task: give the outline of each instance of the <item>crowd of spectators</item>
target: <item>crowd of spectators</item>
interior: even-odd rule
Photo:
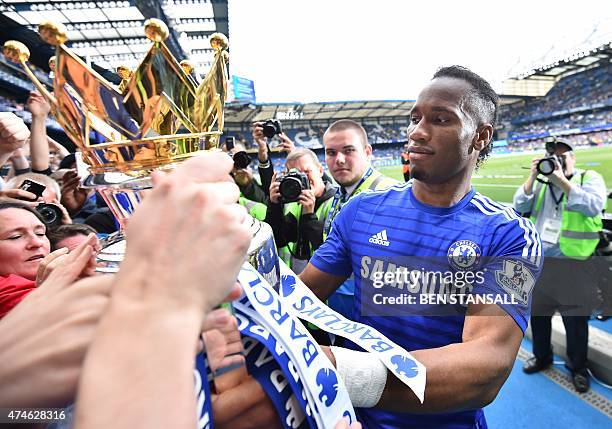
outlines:
[[[606,130],[597,132],[578,134],[573,134],[563,135],[563,140],[568,142],[575,148],[595,147],[612,144],[612,130]],[[515,153],[520,152],[543,151],[545,146],[545,139],[543,138],[526,141],[508,141],[507,148],[507,152]],[[494,149],[494,153],[505,153],[502,150]]]
[[[523,104],[504,106],[500,109],[500,116],[503,120],[516,124],[554,116],[556,112],[560,112],[575,109],[592,109],[598,105],[610,105],[612,101],[612,80],[610,76],[612,72],[612,67],[609,63],[564,77],[556,83],[546,95]]]
[[[522,143],[528,151],[533,144],[529,141],[553,135],[561,135],[565,137],[571,135],[592,133],[612,129],[612,80],[610,76],[612,68],[608,63],[564,77],[557,82],[545,96],[524,102],[519,102],[501,106],[499,113],[499,121],[498,132],[502,133],[510,141],[520,141],[513,147],[519,147]],[[572,137],[581,143],[588,141],[584,136]]]
[[[364,124],[370,144],[391,144],[405,142],[407,139],[406,129],[408,124]],[[285,125],[284,133],[294,142],[297,147],[302,147],[315,150],[323,148],[322,141],[325,127],[309,125],[302,125],[290,128]],[[228,131],[226,135],[234,137],[244,145],[248,150],[257,147],[251,136],[247,133]],[[273,140],[270,144],[274,149],[274,145],[280,143]]]
[[[25,103],[22,103],[9,96],[4,96],[0,94],[0,112],[11,112],[20,118],[27,124],[31,124],[32,120],[32,115],[27,109]],[[51,117],[47,117],[46,122],[46,126],[51,129],[55,131],[63,131],[60,125]]]
[[[27,78],[22,70],[16,65],[9,63],[5,59],[0,57],[0,83],[10,86],[15,86],[28,91],[34,90],[35,88],[31,81]],[[50,80],[48,74],[41,69],[30,63],[29,66],[32,71],[41,82],[48,84],[50,84]]]
[[[510,138],[516,137],[536,135],[547,133],[553,133],[557,134],[565,131],[578,129],[587,127],[612,126],[612,109],[609,108],[604,110],[576,113],[563,118],[534,121],[530,123],[518,126],[508,133]]]

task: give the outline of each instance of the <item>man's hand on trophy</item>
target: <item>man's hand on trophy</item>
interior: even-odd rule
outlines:
[[[246,361],[242,355],[243,349],[240,333],[237,327],[237,320],[226,308],[218,308],[209,313],[206,318],[202,335],[202,346],[206,348],[208,362],[213,373],[219,369],[242,364]],[[218,385],[215,386],[219,389]]]
[[[222,429],[245,429],[268,428],[272,429],[281,427],[280,420],[272,402],[268,397],[259,383],[252,376],[247,376],[237,385],[231,389],[222,392],[218,394],[213,394],[213,413],[215,428]]]
[[[88,277],[95,275],[96,261],[95,257],[98,241],[95,234],[91,233],[86,239],[71,251],[67,248],[61,248],[54,251],[44,257],[39,265],[37,272],[36,281],[37,286],[49,283],[57,283],[63,285],[72,283],[78,279]]]
[[[85,355],[91,343],[109,298],[113,276],[94,276],[74,282],[89,262],[86,248],[76,259],[64,258],[63,263],[55,269],[42,284],[33,291],[0,322],[0,357],[2,361],[0,368],[0,378],[4,381],[0,386],[0,402],[6,406],[29,407],[59,407],[74,401]]]
[[[50,111],[50,105],[44,97],[39,93],[35,91],[32,91],[27,101],[27,107],[33,117],[42,118],[46,118]]]
[[[13,112],[0,112],[0,155],[6,155],[11,154],[16,150],[24,146],[30,136],[30,131],[21,118],[17,117]]]
[[[216,152],[205,152],[184,162],[175,170],[171,174],[178,182],[187,183],[191,183],[226,182],[233,183],[234,181],[230,174],[234,166],[233,160],[224,153]],[[154,185],[158,183],[160,179],[166,176],[166,173],[159,172],[155,172],[151,175]]]
[[[252,376],[247,376],[236,386],[217,395],[213,393],[213,414],[215,427],[221,429],[229,428],[236,429],[277,428],[281,427],[280,421],[273,404],[259,383]],[[358,422],[349,423],[344,417],[337,424],[334,429],[361,429],[362,425]]]
[[[132,298],[138,295],[147,298],[148,303],[160,311],[173,312],[177,311],[184,315],[192,314],[202,324],[205,315],[225,298],[235,286],[237,274],[244,260],[251,238],[250,230],[245,224],[246,210],[236,203],[240,193],[236,184],[224,181],[230,180],[231,160],[222,154],[200,156],[187,161],[170,174],[154,174],[154,187],[132,217],[127,228],[127,247],[125,259],[117,278],[117,293]],[[132,278],[142,278],[139,282],[121,281]],[[218,182],[202,183],[214,180]]]
[[[208,362],[214,376],[214,382],[215,392],[219,394],[234,388],[245,381],[248,376],[245,365],[244,350],[240,333],[237,326],[237,319],[224,309],[217,309],[210,313],[207,317],[204,331],[202,335],[203,343],[206,349]],[[209,321],[210,318],[214,318],[215,329],[206,329],[208,326],[213,325]]]

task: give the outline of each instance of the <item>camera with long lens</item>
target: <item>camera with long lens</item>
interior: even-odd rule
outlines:
[[[63,213],[59,207],[53,204],[42,203],[35,207],[37,212],[42,216],[43,222],[47,227],[52,228],[59,226],[62,224]]]
[[[243,169],[249,166],[252,160],[250,156],[244,151],[235,151],[235,137],[230,136],[226,138],[225,143],[226,148],[228,153],[232,157],[234,164],[235,169]]]
[[[276,181],[279,183],[280,203],[296,202],[304,189],[310,189],[310,183],[307,175],[294,168],[287,172],[276,177]]]
[[[564,157],[555,154],[557,148],[559,143],[554,138],[546,140],[545,146],[547,157],[540,159],[537,164],[536,168],[539,174],[546,176],[550,175],[555,171],[556,163],[558,163],[561,167],[562,171],[564,171],[566,166]]]
[[[263,133],[267,138],[271,138],[283,132],[281,121],[273,119],[269,119],[261,123],[263,129]]]

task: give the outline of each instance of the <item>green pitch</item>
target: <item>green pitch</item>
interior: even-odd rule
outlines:
[[[504,202],[511,202],[516,188],[526,180],[529,170],[521,167],[530,167],[531,159],[537,156],[536,154],[519,155],[491,156],[479,171],[475,175],[472,182],[477,190],[483,194],[497,201]],[[577,163],[578,168],[595,170],[605,178],[607,188],[612,188],[612,146],[599,148],[589,148],[576,151]],[[403,180],[400,166],[380,168],[381,172],[398,180]]]

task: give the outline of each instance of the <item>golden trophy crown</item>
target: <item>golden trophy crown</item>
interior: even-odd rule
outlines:
[[[39,91],[50,102],[52,114],[81,152],[92,174],[118,172],[140,177],[147,176],[152,170],[169,168],[173,164],[200,151],[217,147],[224,123],[224,107],[227,91],[228,42],[226,36],[217,32],[210,37],[210,43],[215,53],[211,68],[200,84],[190,75],[194,65],[185,60],[179,63],[164,43],[169,34],[168,27],[160,20],[152,18],[144,23],[145,36],[154,43],[137,68],[132,71],[125,67],[118,67],[117,73],[122,79],[120,86],[115,86],[86,64],[65,45],[67,30],[62,24],[44,22],[39,25],[39,34],[44,41],[56,47],[56,54],[49,62],[53,77],[53,93],[49,92],[28,66],[29,50],[23,43],[8,40],[4,45],[3,53],[7,59],[20,64]],[[102,136],[103,142],[92,143],[89,136],[93,130]]]

